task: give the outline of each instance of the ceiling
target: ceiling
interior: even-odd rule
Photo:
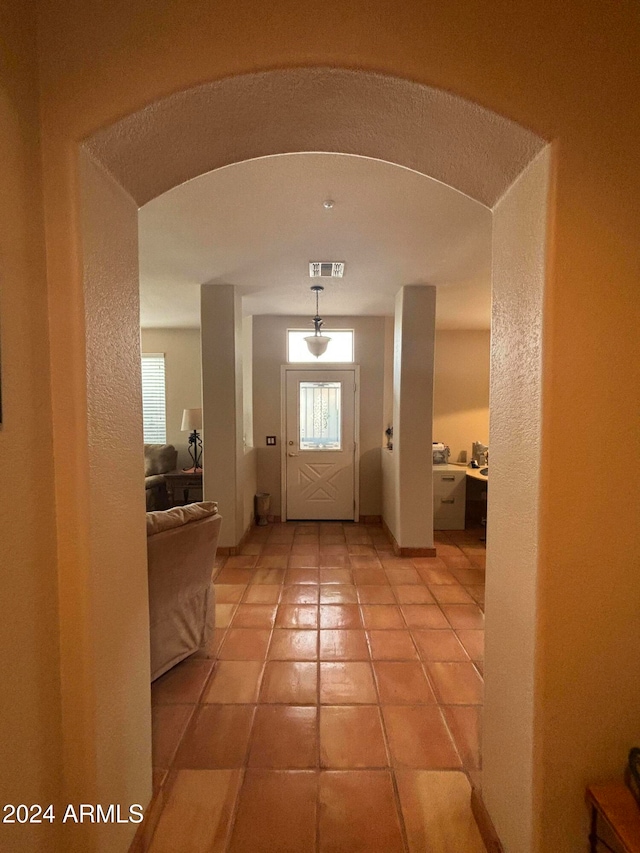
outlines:
[[[407,169],[375,159],[340,154],[296,153],[251,160],[221,168],[183,184],[142,206],[139,217],[141,304],[142,327],[199,327],[199,292],[201,284],[234,284],[241,290],[245,314],[314,314],[308,261],[345,261],[344,279],[324,279],[319,313],[329,322],[332,315],[392,315],[396,291],[405,284],[428,284],[437,286],[437,327],[445,329],[484,329],[490,326],[491,210],[443,183]],[[328,211],[322,203],[329,198],[335,203]]]

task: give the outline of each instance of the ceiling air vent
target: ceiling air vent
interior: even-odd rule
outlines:
[[[309,262],[309,273],[310,277],[343,277],[345,264],[342,262]]]

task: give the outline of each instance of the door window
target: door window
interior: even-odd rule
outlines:
[[[310,382],[300,382],[299,431],[300,450],[334,451],[341,450],[341,382]]]

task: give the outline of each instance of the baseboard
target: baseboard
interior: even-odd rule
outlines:
[[[382,527],[389,538],[396,556],[409,558],[418,557],[436,557],[436,547],[403,547],[398,544],[393,534],[383,518],[381,519]]]
[[[241,553],[242,549],[255,525],[255,519],[252,514],[249,523],[238,544],[234,546],[228,546],[218,547],[216,552],[218,556],[235,556]]]
[[[359,523],[373,526],[382,524],[382,517],[379,515],[360,515],[359,519]]]
[[[407,558],[420,557],[436,557],[436,547],[422,547],[418,548],[400,547],[398,556]]]
[[[472,786],[471,795],[471,809],[484,844],[488,853],[504,853],[504,849],[497,834],[483,800],[481,790]]]

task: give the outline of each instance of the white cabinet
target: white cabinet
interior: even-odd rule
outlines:
[[[447,464],[445,465],[433,465],[434,530],[463,530],[465,526],[466,472],[466,468]]]

